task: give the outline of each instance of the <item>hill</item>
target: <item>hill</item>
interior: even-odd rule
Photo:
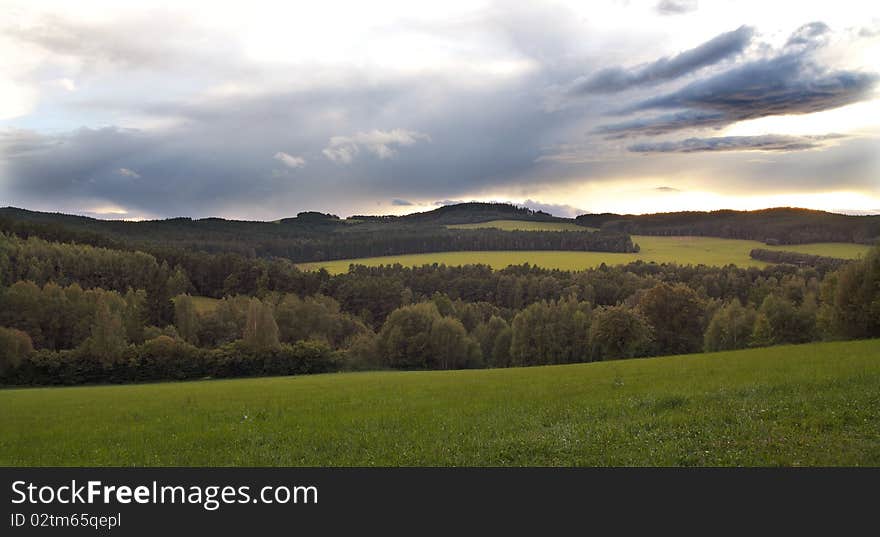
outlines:
[[[163,252],[168,248],[207,253],[233,253],[249,257],[281,257],[300,262],[444,251],[507,250],[554,250],[630,252],[635,248],[627,235],[618,233],[576,233],[562,234],[545,231],[506,231],[495,229],[448,229],[448,224],[494,218],[503,215],[540,220],[555,218],[549,215],[504,204],[463,204],[403,217],[360,217],[342,220],[332,215],[314,212],[299,213],[297,217],[271,222],[238,221],[215,218],[198,219],[182,218],[136,222],[98,220],[91,218],[30,211],[9,207],[0,209],[0,230],[23,236],[36,235],[46,239],[123,249],[136,249],[167,257]]]
[[[575,219],[578,224],[610,231],[641,235],[679,235],[702,236],[756,240],[772,245],[779,244],[796,244],[820,242],[849,242],[870,244],[876,242],[880,236],[880,215],[870,216],[854,216],[796,208],[774,208],[754,211],[741,211],[723,210],[707,212],[681,212],[638,215],[622,215],[609,213],[580,215]]]
[[[352,216],[351,219],[361,221],[397,222],[411,224],[447,225],[476,223],[494,220],[512,220],[542,222],[567,222],[569,219],[554,216],[542,211],[538,211],[506,203],[490,203],[469,202],[441,206],[430,211],[412,213],[407,215],[399,216]]]
[[[0,390],[0,465],[119,466],[444,465],[637,465],[642,466],[741,465],[880,465],[880,339],[779,347],[719,353],[560,366],[443,372],[383,372],[121,386]]]

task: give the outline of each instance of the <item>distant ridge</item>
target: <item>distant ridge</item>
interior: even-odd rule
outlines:
[[[411,223],[427,223],[443,225],[473,223],[504,219],[552,222],[557,221],[570,221],[570,219],[554,216],[548,213],[507,203],[467,202],[442,206],[432,210],[413,213],[401,216],[352,216],[351,219],[364,220],[393,220]]]
[[[14,223],[64,227],[72,231],[101,234],[116,238],[147,234],[157,237],[165,233],[183,234],[195,239],[206,233],[228,240],[255,233],[263,240],[280,234],[323,233],[334,230],[384,230],[389,224],[396,228],[439,228],[454,224],[480,223],[495,220],[516,220],[550,222],[574,222],[579,225],[609,232],[637,235],[684,235],[757,240],[770,244],[797,244],[813,242],[843,242],[873,244],[880,238],[880,215],[849,215],[791,207],[781,207],[749,211],[724,210],[657,213],[640,215],[605,213],[580,215],[574,220],[511,204],[470,202],[443,206],[429,211],[400,216],[372,216],[356,215],[342,220],[336,215],[311,211],[300,212],[296,217],[284,218],[273,222],[234,220],[213,217],[198,219],[183,217],[140,221],[104,220],[83,216],[33,211],[12,207],[0,208],[0,219],[9,222],[0,229],[8,229]]]
[[[771,244],[794,244],[814,242],[834,242],[875,243],[880,235],[880,216],[847,215],[807,209],[788,207],[778,207],[751,211],[719,210],[706,212],[694,211],[632,215],[624,215],[608,213],[579,215],[575,220],[579,225],[599,228],[604,230],[644,235],[686,235],[757,240]]]

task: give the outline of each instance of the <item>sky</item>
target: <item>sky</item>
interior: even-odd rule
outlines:
[[[337,214],[404,214],[458,201],[506,201],[564,216],[593,212],[639,213],[794,206],[859,214],[880,212],[880,3],[847,0],[786,2],[709,0],[510,2],[449,1],[187,2],[0,0],[0,205],[118,219],[142,219],[181,216],[272,220],[310,209]]]

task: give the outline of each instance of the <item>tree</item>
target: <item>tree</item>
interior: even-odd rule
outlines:
[[[366,331],[355,336],[352,340],[348,348],[345,352],[345,363],[347,368],[353,370],[366,370],[378,368],[382,365],[378,349],[378,340],[375,334],[371,331]]]
[[[847,338],[863,338],[880,336],[880,245],[869,251],[863,260],[850,263],[834,274],[829,284],[831,288],[828,293],[831,299],[830,323],[832,332]]]
[[[427,366],[433,369],[455,369],[465,367],[469,361],[472,341],[464,327],[460,321],[451,317],[439,317],[434,319],[431,325],[429,339],[429,355]]]
[[[175,311],[175,327],[182,338],[189,343],[194,345],[198,345],[199,320],[192,297],[188,295],[179,295],[174,299]]]
[[[750,338],[754,329],[756,314],[753,309],[742,306],[738,299],[735,299],[728,304],[719,309],[713,316],[707,328],[704,338],[704,347],[707,352],[725,350],[741,349],[750,346]]]
[[[168,278],[167,283],[167,290],[168,296],[174,297],[188,293],[192,287],[192,286],[185,272],[180,266],[176,266],[174,270]]]
[[[474,331],[474,336],[481,348],[482,355],[487,365],[491,367],[506,367],[509,361],[510,339],[512,333],[508,324],[503,318],[493,315],[488,322],[479,324]],[[506,344],[498,341],[502,336],[506,338]]]
[[[701,351],[703,345],[703,338],[706,319],[706,305],[691,288],[683,284],[674,284],[662,283],[646,291],[639,300],[639,308],[653,328],[654,352],[658,354],[681,354]]]
[[[771,294],[766,297],[759,308],[752,336],[752,346],[761,346],[792,343],[802,343],[811,341],[816,338],[816,313],[815,300],[812,296],[805,298],[803,304],[799,307],[794,305],[790,300]]]
[[[173,320],[174,306],[171,300],[172,295],[169,290],[168,285],[168,266],[166,262],[160,266],[156,266],[151,269],[146,287],[147,299],[147,318],[149,323],[159,326],[164,326]]]
[[[19,366],[22,362],[33,350],[33,346],[30,338],[27,333],[17,329],[11,328],[0,327],[0,376]]]
[[[435,305],[429,302],[400,307],[390,313],[378,335],[378,346],[380,354],[389,367],[402,369],[428,368],[432,355],[430,334],[434,321],[441,317]]]
[[[487,360],[490,366],[497,367],[508,367],[511,361],[510,352],[513,332],[511,328],[505,327],[496,337],[490,356]]]
[[[647,351],[652,339],[652,328],[648,321],[638,312],[622,306],[599,307],[594,313],[591,329],[591,344],[599,359],[630,358],[644,355]]]
[[[103,295],[99,295],[96,307],[95,317],[91,327],[91,335],[84,343],[84,349],[92,356],[98,359],[102,365],[109,366],[115,363],[127,346],[127,342],[121,316],[110,308],[109,299]]]
[[[280,348],[280,343],[278,333],[278,327],[274,318],[273,312],[270,304],[263,302],[256,298],[252,298],[249,304],[244,332],[244,340],[247,345],[253,349],[260,351],[271,350]]]
[[[569,363],[590,360],[589,340],[591,309],[587,302],[579,302],[573,297],[556,301],[543,301],[532,304],[516,315],[512,323],[512,339],[510,349],[511,363],[515,365],[531,365]]]
[[[146,322],[146,292],[143,290],[134,290],[129,288],[124,296],[125,304],[125,308],[122,315],[127,339],[131,342],[137,344],[143,343],[144,339],[143,333]]]
[[[0,305],[0,325],[18,329],[24,331],[30,336],[37,347],[41,347],[43,338],[41,326],[42,309],[42,293],[40,288],[31,281],[18,281],[9,288],[3,296],[3,301]]]

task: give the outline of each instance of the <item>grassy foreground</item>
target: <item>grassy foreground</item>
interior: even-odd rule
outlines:
[[[487,264],[498,270],[509,265],[526,263],[552,269],[569,270],[581,270],[598,266],[603,262],[609,265],[624,264],[639,260],[647,262],[709,265],[720,266],[728,265],[764,267],[767,263],[749,258],[749,252],[755,248],[790,251],[834,257],[853,259],[865,254],[870,248],[865,245],[842,243],[821,243],[797,245],[769,246],[757,241],[688,236],[672,237],[644,236],[633,236],[633,241],[640,245],[640,253],[620,253],[565,251],[472,251],[413,254],[330,261],[301,264],[302,269],[316,269],[323,267],[333,274],[346,273],[351,263],[373,266],[398,263],[407,266],[419,266],[424,264],[441,263],[451,266],[478,263]]]
[[[122,386],[0,390],[0,465],[508,465],[880,465],[880,340],[778,347],[721,353],[561,366],[446,372],[384,372]]]

